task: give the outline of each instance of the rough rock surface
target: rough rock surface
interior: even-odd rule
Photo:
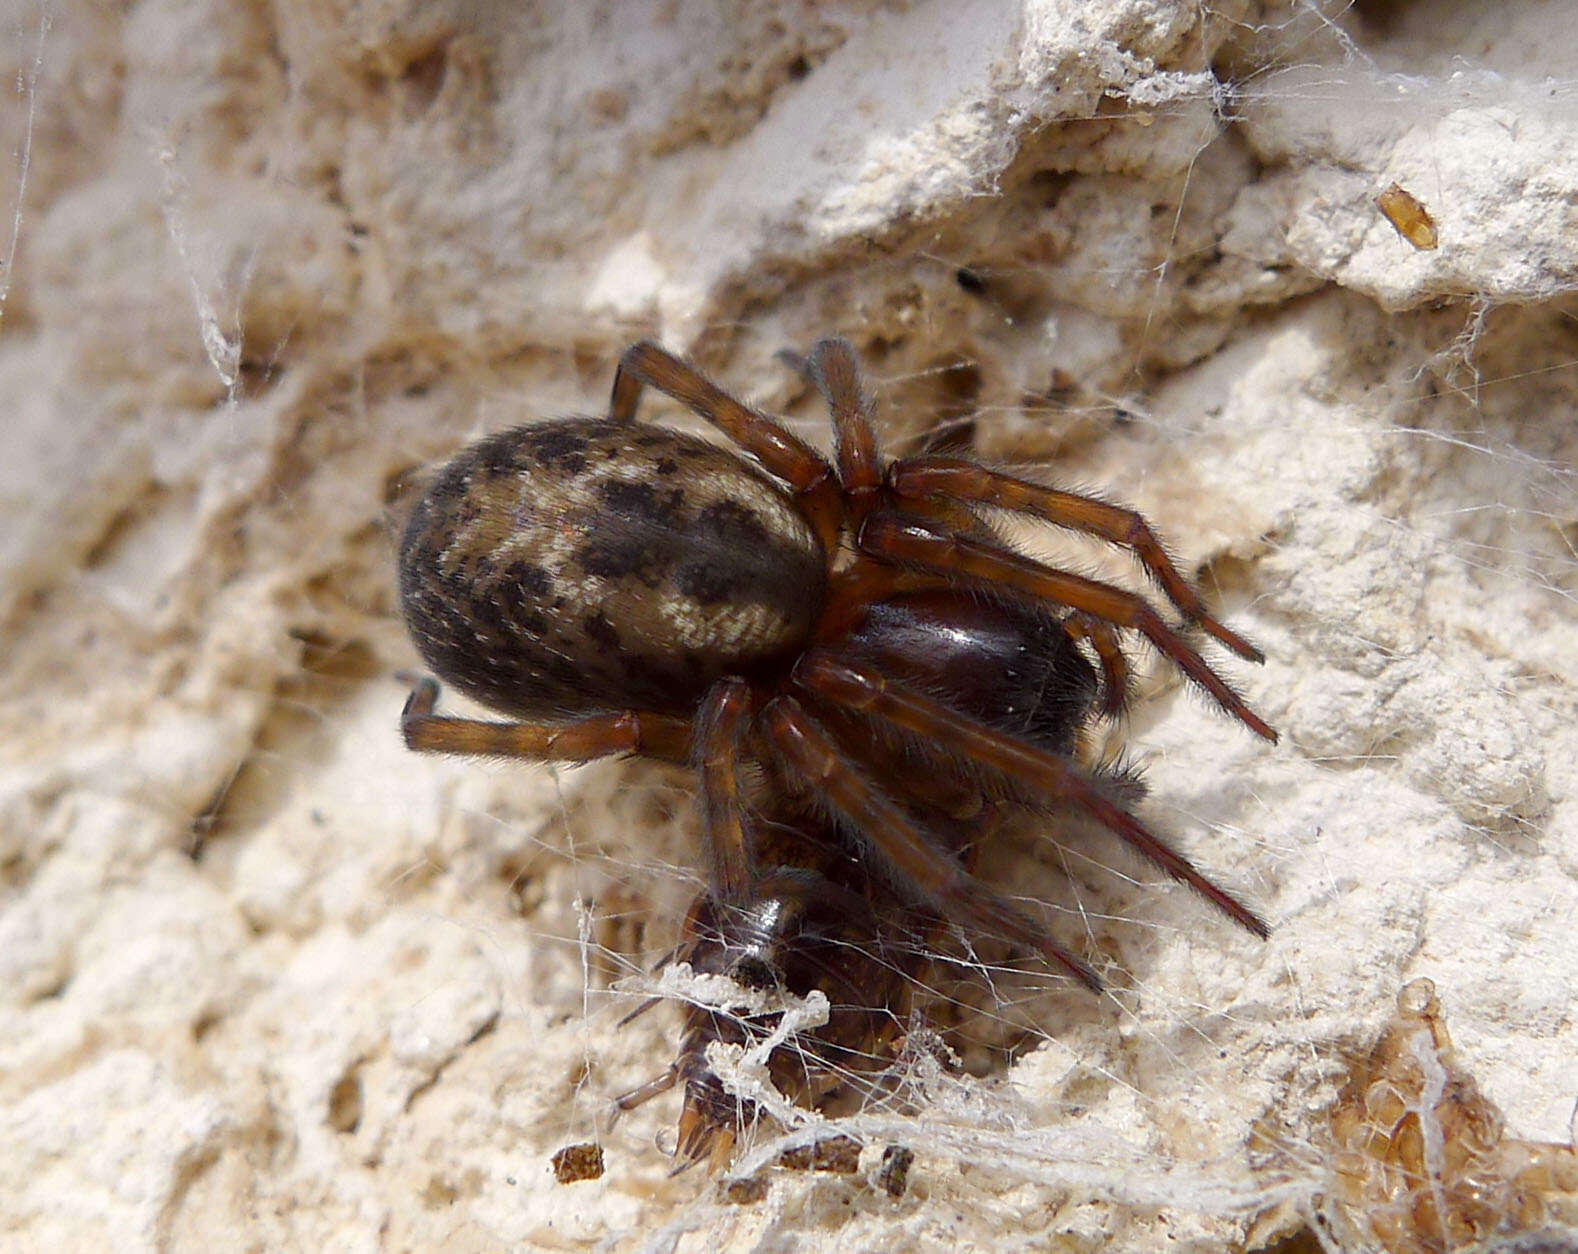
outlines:
[[[0,503],[0,1242],[18,1248],[821,1248],[1220,1249],[1275,1240],[1328,1206],[1326,1114],[1348,1058],[1373,1040],[1409,979],[1433,979],[1465,1067],[1523,1138],[1566,1141],[1575,1091],[1578,882],[1578,424],[1578,74],[1559,4],[929,0],[768,5],[726,0],[567,4],[168,0],[62,6],[22,0],[5,13],[4,163],[0,387],[7,409]],[[1268,749],[1153,666],[1126,732],[1150,789],[1145,812],[1265,910],[1276,933],[1259,945],[1102,843],[1042,859],[1047,895],[1118,980],[1108,1001],[1053,987],[1016,1012],[1041,1035],[932,1080],[920,1112],[872,1111],[853,1122],[873,1156],[898,1141],[917,1155],[900,1199],[856,1177],[772,1171],[756,1204],[734,1204],[700,1171],[668,1178],[672,1098],[608,1126],[607,1101],[665,1066],[676,1029],[667,1008],[615,1029],[630,1000],[608,986],[661,954],[697,874],[686,774],[612,762],[569,772],[411,757],[395,732],[411,650],[391,610],[391,522],[415,472],[473,435],[530,417],[598,409],[622,345],[654,333],[820,440],[825,421],[772,354],[836,329],[863,351],[892,445],[945,425],[986,457],[1041,462],[1061,481],[1101,485],[1143,509],[1270,659],[1264,670],[1223,663],[1284,740]],[[1373,204],[1396,181],[1429,208],[1441,245],[1412,249]],[[552,1153],[599,1138],[609,1167],[595,1183],[555,1184]]]

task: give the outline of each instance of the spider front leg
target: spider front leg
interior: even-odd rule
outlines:
[[[899,514],[883,512],[867,517],[856,542],[860,550],[872,557],[912,569],[959,576],[983,585],[1009,588],[1031,598],[1059,603],[1115,626],[1136,629],[1229,712],[1261,737],[1275,743],[1278,734],[1246,705],[1200,655],[1142,597],[1107,584],[1039,563],[998,545],[972,539]]]
[[[634,753],[675,762],[686,762],[690,751],[691,727],[688,720],[638,711],[595,715],[563,723],[494,722],[435,715],[439,684],[426,676],[416,681],[402,711],[400,725],[406,746],[413,751],[487,757],[513,757],[549,762],[582,762],[621,753]]]
[[[739,679],[726,679],[715,686],[698,712],[697,755],[702,787],[703,828],[711,867],[711,891],[724,906],[738,906],[748,902],[755,888],[756,876],[745,837],[745,805],[739,791],[738,768],[742,740],[751,711],[749,684]]]
[[[979,927],[1024,947],[1063,967],[1093,991],[1102,991],[1102,981],[1089,966],[1044,935],[1043,929],[941,850],[901,807],[891,801],[819,722],[793,697],[782,696],[769,703],[760,715],[765,737],[789,770],[831,805],[889,868],[897,883],[950,919]]]
[[[809,691],[886,722],[928,743],[934,743],[1030,786],[1047,796],[1068,800],[1085,811],[1168,874],[1185,883],[1242,926],[1264,939],[1270,930],[1254,912],[1196,870],[1189,861],[1143,827],[1137,819],[1105,797],[1070,764],[1059,757],[970,719],[862,665],[820,649],[807,653],[795,670],[795,681]]]
[[[846,493],[867,504],[865,509],[857,509],[852,522],[857,523],[876,498],[882,479],[882,468],[871,416],[871,401],[862,388],[855,352],[849,341],[839,337],[828,337],[814,343],[807,362],[808,374],[828,405],[833,425],[840,478]]]
[[[1135,511],[1079,494],[1050,488],[995,471],[966,460],[934,456],[897,461],[888,468],[887,484],[899,498],[925,500],[938,497],[1027,514],[1058,526],[1094,536],[1131,550],[1186,620],[1193,622],[1234,652],[1251,661],[1264,662],[1263,653],[1209,614],[1198,594],[1175,567],[1144,517]]]
[[[776,421],[726,393],[692,365],[650,341],[641,341],[623,352],[616,372],[610,401],[609,418],[623,423],[634,420],[643,387],[650,386],[678,401],[715,426],[792,489],[831,562],[843,518],[839,486],[831,465],[813,448]]]
[[[829,409],[834,428],[840,479],[847,492],[871,493],[881,485],[881,463],[871,416],[871,400],[861,387],[857,359],[853,346],[846,339],[834,336],[817,340],[807,357],[789,349],[781,349],[774,357],[817,389]]]

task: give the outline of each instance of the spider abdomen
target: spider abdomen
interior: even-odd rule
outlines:
[[[467,448],[438,472],[411,513],[400,547],[400,595],[404,614],[423,657],[440,676],[493,709],[523,718],[550,719],[614,710],[689,711],[712,681],[797,652],[819,609],[826,565],[818,540],[783,490],[754,466],[705,441],[657,427],[602,419],[571,419],[507,430]]]

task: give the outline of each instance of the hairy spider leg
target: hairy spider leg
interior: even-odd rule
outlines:
[[[1261,737],[1275,744],[1278,734],[1254,712],[1177,632],[1170,628],[1150,604],[1136,594],[1028,559],[1000,546],[948,532],[901,514],[884,512],[870,515],[860,529],[856,547],[875,559],[941,574],[951,573],[990,587],[1007,587],[1034,599],[1051,601],[1079,610],[1116,626],[1135,629],[1216,700],[1218,704]]]
[[[1115,717],[1123,711],[1128,697],[1129,665],[1111,625],[1088,613],[1076,612],[1069,615],[1063,622],[1064,629],[1073,640],[1088,642],[1096,654],[1103,672],[1103,691],[1102,712],[1109,717]]]
[[[744,808],[736,773],[741,737],[750,712],[749,685],[741,679],[727,679],[714,686],[698,713],[696,735],[687,720],[635,711],[589,717],[560,725],[496,722],[435,716],[438,682],[425,677],[416,683],[401,714],[401,728],[408,749],[425,752],[577,762],[629,752],[683,763],[691,753],[692,741],[703,785],[703,825],[711,868],[711,889],[727,904],[749,901],[755,879],[744,834]]]
[[[745,803],[740,792],[737,767],[740,758],[742,739],[751,711],[750,685],[741,678],[728,678],[717,683],[704,700],[697,717],[696,753],[701,783],[703,829],[711,868],[711,890],[725,906],[737,906],[750,901],[757,879],[745,837]]]
[[[830,642],[842,638],[859,625],[872,605],[907,592],[948,588],[948,580],[939,576],[923,574],[876,562],[855,562],[829,575],[828,591],[811,637],[814,642]]]
[[[889,864],[901,883],[956,922],[969,922],[1011,940],[1061,966],[1095,992],[1103,988],[1101,980],[1089,966],[1047,937],[1041,927],[938,848],[899,806],[890,801],[844,749],[792,696],[780,696],[764,707],[760,719],[767,742],[789,770],[820,795],[864,837],[872,851]]]
[[[689,759],[692,737],[690,720],[635,710],[590,716],[564,723],[496,722],[434,715],[440,689],[437,681],[425,676],[415,683],[401,713],[401,731],[407,747],[413,751],[487,757],[513,757],[549,762],[582,762],[622,753],[634,753],[682,764]]]
[[[1230,918],[1261,938],[1269,936],[1269,927],[1255,913],[1198,871],[1189,861],[1143,827],[1138,820],[1105,797],[1067,761],[975,721],[880,674],[876,670],[822,649],[808,652],[795,669],[795,681],[807,691],[885,721],[928,742],[938,743],[966,758],[1033,787],[1045,795],[1073,802],[1167,873],[1190,886]]]
[[[831,564],[836,555],[845,513],[838,481],[832,466],[812,447],[775,420],[726,393],[692,365],[650,341],[640,341],[622,354],[615,376],[609,407],[609,419],[624,422],[633,421],[643,388],[648,385],[678,401],[722,431],[733,442],[756,459],[769,472],[789,485]]]
[[[886,485],[901,499],[933,499],[938,496],[1029,515],[1061,527],[1097,537],[1131,551],[1187,621],[1199,624],[1202,629],[1241,657],[1262,664],[1264,653],[1209,614],[1197,592],[1172,563],[1158,538],[1140,513],[1081,494],[1055,489],[1004,474],[963,459],[935,456],[897,460],[887,468]]]
[[[906,804],[920,807],[916,812],[925,815],[924,825],[929,840],[957,860],[966,871],[974,872],[983,834],[998,817],[999,804],[982,791],[977,781],[953,769],[953,755],[929,752],[926,746],[897,746],[890,730],[869,718],[838,707],[818,708],[815,715],[844,751],[879,778],[902,781]],[[920,751],[913,757],[903,751],[907,748]]]
[[[810,377],[827,404],[834,428],[837,465],[846,497],[846,509],[850,509],[849,523],[854,527],[875,502],[882,483],[883,467],[871,418],[871,400],[862,387],[854,350],[848,341],[837,336],[818,340],[812,347],[807,363]]]

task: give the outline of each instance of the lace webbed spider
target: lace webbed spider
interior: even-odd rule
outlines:
[[[1130,549],[1182,619],[1253,662],[1262,654],[1210,614],[1140,514],[1087,496],[1053,489],[953,456],[881,457],[851,345],[829,337],[800,364],[831,410],[837,449],[832,463],[776,421],[728,395],[688,363],[647,341],[623,353],[607,415],[514,427],[469,446],[437,472],[412,512],[399,551],[401,609],[420,652],[437,675],[514,722],[492,722],[437,716],[438,683],[418,680],[401,717],[411,750],[572,762],[625,753],[693,764],[699,782],[708,889],[691,909],[678,956],[703,969],[804,994],[818,981],[841,983],[846,1014],[818,1032],[824,1054],[872,1058],[893,1034],[864,1012],[896,1022],[915,963],[880,957],[893,935],[945,924],[1010,941],[1099,991],[1096,972],[1000,891],[973,875],[973,848],[993,830],[998,808],[1078,809],[1257,936],[1268,934],[1262,919],[1147,829],[1073,760],[1082,730],[1124,708],[1130,679],[1118,631],[1136,631],[1229,714],[1269,741],[1274,733],[1143,596],[1026,558],[998,536],[982,511],[1011,511]],[[687,1162],[732,1146],[731,1110],[703,1065],[707,1040],[732,1038],[720,1014],[692,1012],[680,1058],[666,1074],[621,1101],[627,1107],[685,1080],[679,1152]],[[714,424],[741,452],[635,420],[639,398],[650,385]]]

